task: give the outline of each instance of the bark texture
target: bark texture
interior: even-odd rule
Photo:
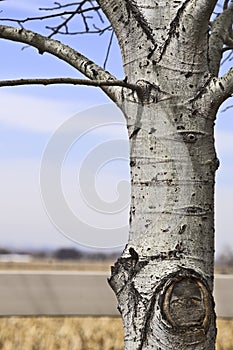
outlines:
[[[214,240],[214,180],[218,162],[214,147],[214,121],[221,97],[216,98],[217,81],[213,83],[212,67],[209,58],[208,22],[215,3],[200,1],[138,1],[122,1],[122,6],[115,5],[109,0],[106,13],[118,23],[116,30],[122,51],[125,74],[131,82],[141,87],[140,93],[130,93],[124,90],[121,103],[126,116],[131,147],[130,164],[131,168],[132,196],[130,215],[130,232],[129,241],[122,255],[112,269],[112,275],[109,281],[117,296],[125,328],[125,350],[207,349],[215,349],[215,321],[214,304],[212,296],[213,284]]]
[[[232,23],[233,19],[233,5],[224,0],[223,12],[208,25],[217,0],[97,0],[114,28],[122,52],[125,80],[121,82],[77,51],[59,42],[29,31],[0,25],[0,38],[26,43],[38,49],[40,53],[48,52],[69,64],[81,72],[118,104],[126,116],[131,149],[130,160],[132,187],[129,242],[113,268],[109,282],[117,296],[125,330],[125,350],[214,350],[216,337],[214,304],[213,297],[214,227],[214,183],[218,162],[214,145],[214,122],[219,105],[233,93],[233,68],[223,78],[217,78],[223,51],[233,47]],[[117,87],[104,85],[103,80],[119,83]]]

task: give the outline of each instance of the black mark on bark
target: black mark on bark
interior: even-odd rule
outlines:
[[[129,250],[130,256],[131,254],[132,259],[135,263],[136,264],[137,263],[139,259],[139,255],[138,254],[135,250],[134,248],[130,247]]]
[[[193,73],[190,71],[188,72],[184,75],[186,79],[187,78],[192,77]]]
[[[224,91],[225,90],[223,85],[220,81],[219,84],[219,85],[222,91]]]
[[[152,134],[156,132],[156,129],[152,127],[149,132],[149,134]]]
[[[190,2],[190,0],[186,0],[183,4],[179,9],[175,17],[171,23],[170,22],[170,27],[169,31],[167,35],[167,39],[165,40],[164,45],[162,51],[158,60],[158,62],[161,61],[162,58],[167,48],[170,43],[171,40],[174,35],[178,34],[177,31],[182,14],[182,13],[185,9],[186,5]]]
[[[128,17],[130,17],[131,13],[140,26],[145,34],[146,34],[148,40],[150,40],[154,45],[155,48],[157,45],[155,42],[153,35],[153,32],[149,24],[140,11],[137,5],[134,1],[135,0],[125,0],[126,8],[128,13]]]
[[[185,231],[187,227],[186,223],[185,225],[182,225],[179,230],[178,233],[179,234],[183,234]]]
[[[138,127],[134,129],[132,133],[129,137],[129,139],[131,139],[137,136],[138,132],[142,129]]]

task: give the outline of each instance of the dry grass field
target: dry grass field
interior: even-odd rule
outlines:
[[[3,350],[121,350],[123,347],[123,332],[120,320],[119,318],[47,318],[43,317],[35,318],[4,318],[0,319],[0,349]]]
[[[10,317],[10,318],[0,318],[0,349],[3,350],[123,350],[123,330],[120,318],[112,318],[104,317],[94,318],[88,317],[56,318],[42,317],[32,318]],[[233,350],[233,320],[218,320],[218,329],[217,350]]]
[[[218,332],[217,339],[217,350],[233,350],[233,320],[229,320],[221,319],[217,321]]]
[[[115,263],[112,261],[94,261],[78,260],[79,261],[70,260],[64,261],[52,259],[37,260],[35,259],[29,262],[0,262],[0,270],[40,270],[63,271],[71,270],[80,271],[110,271],[110,267]]]

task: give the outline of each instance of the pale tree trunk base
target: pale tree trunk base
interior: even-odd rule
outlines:
[[[163,264],[164,260],[159,257],[148,257],[141,261],[133,248],[130,248],[130,257],[120,257],[112,269],[112,275],[109,282],[115,293],[118,299],[119,305],[119,310],[123,319],[125,331],[125,350],[211,350],[215,349],[215,339],[216,335],[215,320],[214,303],[211,290],[206,280],[203,276],[192,269],[184,268],[179,268],[179,257],[172,257],[170,263],[173,264],[176,260],[177,270],[170,273],[166,274],[160,278],[156,275],[156,264]]]

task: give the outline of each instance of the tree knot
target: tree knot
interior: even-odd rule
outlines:
[[[174,276],[167,281],[164,291],[160,300],[161,311],[166,322],[176,331],[187,332],[200,330],[206,332],[209,327],[212,310],[212,296],[207,284],[202,277],[190,270],[181,270]]]

